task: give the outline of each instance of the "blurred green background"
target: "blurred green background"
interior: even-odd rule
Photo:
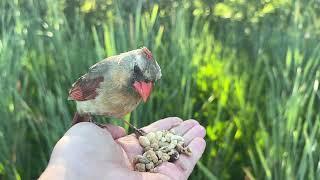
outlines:
[[[127,118],[141,128],[155,120],[169,116],[197,119],[207,130],[207,147],[202,159],[197,165],[190,179],[268,179],[313,180],[320,179],[320,93],[319,89],[320,71],[320,0],[196,0],[192,1],[182,0],[45,0],[0,0],[0,7],[0,153],[0,179],[36,179],[46,166],[53,146],[69,127],[76,104],[67,100],[68,89],[79,76],[86,72],[89,66],[108,56],[145,46],[149,47],[162,68],[163,78],[157,85],[149,102],[142,105]]]

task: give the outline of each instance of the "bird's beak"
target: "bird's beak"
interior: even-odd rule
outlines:
[[[137,93],[139,93],[139,94],[142,98],[144,102],[146,102],[151,93],[153,87],[153,83],[152,82],[136,81],[133,84],[133,86]]]

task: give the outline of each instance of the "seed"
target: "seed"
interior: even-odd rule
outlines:
[[[151,141],[156,137],[154,132],[151,132],[146,135],[146,136],[149,140],[150,141]]]
[[[166,138],[162,137],[161,140],[161,142],[166,142]]]
[[[169,143],[167,142],[163,142],[161,141],[158,143],[160,147],[164,147],[169,145]]]
[[[135,164],[140,162],[140,159],[145,158],[141,155],[138,155],[134,157],[133,162]]]
[[[189,156],[193,155],[192,154],[192,152],[190,148],[188,147],[186,147],[185,150],[185,154]]]
[[[171,155],[170,156],[169,162],[173,162],[179,159],[179,153],[177,151],[173,151],[175,152]]]
[[[176,150],[172,149],[167,153],[169,156],[170,156],[175,153]]]
[[[164,153],[162,156],[161,160],[164,162],[169,161],[170,157],[168,154]]]
[[[167,133],[165,137],[165,138],[167,142],[171,142],[171,137],[174,135],[170,133]]]
[[[159,159],[157,163],[154,164],[157,166],[159,165],[163,162],[160,158],[160,161]]]
[[[147,159],[155,163],[158,161],[158,158],[155,152],[151,150],[150,150],[146,152],[142,155],[145,156],[147,158],[149,158]]]
[[[163,133],[162,131],[157,131],[156,134],[157,139],[160,140],[161,140]]]
[[[162,151],[156,151],[156,153],[159,159],[161,159],[162,155],[163,155]]]
[[[169,143],[168,149],[174,149],[176,146],[176,144],[171,143],[170,145]]]
[[[175,130],[174,129],[170,129],[169,132],[173,134],[175,134]]]
[[[184,141],[178,141],[178,144],[182,146],[184,146]]]
[[[135,166],[135,170],[139,171],[140,172],[145,172],[146,170],[145,164],[139,163],[138,162]]]
[[[148,171],[152,173],[157,173],[157,170],[156,172],[155,168],[151,169]]]
[[[184,149],[182,145],[178,144],[177,144],[176,148],[178,152],[182,153],[180,152]]]
[[[151,148],[155,149],[153,150],[158,150],[159,148],[159,147],[158,143],[152,143],[151,146]]]
[[[177,145],[178,144],[178,140],[171,140],[171,144]]]
[[[150,140],[150,144],[156,143],[157,145],[159,142],[159,141],[156,137]]]
[[[191,156],[192,154],[192,152],[190,148],[188,147],[183,147],[181,148],[179,144],[177,147],[178,152],[183,153],[181,154],[186,154],[187,156]]]
[[[153,150],[153,148],[149,146],[147,147],[145,147],[144,150],[145,152],[151,150]]]
[[[161,151],[166,153],[170,151],[172,148],[170,150],[169,146],[165,146],[160,148]]]
[[[145,157],[140,155],[138,160],[141,164],[142,163],[146,164],[150,162],[148,159],[148,158]]]
[[[139,159],[141,155],[138,155],[133,158],[133,163],[135,164],[139,162]]]
[[[154,164],[155,163],[151,162],[147,164],[146,165],[146,169],[148,169],[149,170],[154,168]]]
[[[171,136],[171,141],[176,140],[179,142],[184,142],[184,138],[180,136],[176,135],[172,135],[174,136]]]
[[[149,139],[144,136],[140,136],[139,138],[139,142],[143,147],[147,147],[150,146],[150,141],[148,140]]]

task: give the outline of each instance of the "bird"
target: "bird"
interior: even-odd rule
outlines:
[[[117,118],[122,120],[133,128],[135,132],[141,135],[145,134],[142,130],[137,128],[127,121],[123,120],[123,117],[134,110],[138,106],[141,101],[146,102],[151,94],[155,82],[161,79],[161,69],[150,50],[145,47],[122,53],[118,55],[112,56],[98,62],[89,68],[88,72],[76,80],[72,85],[69,91],[68,100],[72,100],[76,102],[76,111],[72,123],[74,125],[80,122],[94,122],[92,119],[92,115],[104,116]],[[102,127],[102,125],[96,124]]]

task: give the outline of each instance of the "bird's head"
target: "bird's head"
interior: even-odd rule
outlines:
[[[146,102],[152,91],[153,86],[156,81],[160,79],[162,75],[160,67],[157,62],[154,58],[150,50],[145,47],[142,47],[142,48],[135,51],[136,52],[131,55],[132,60],[130,64],[131,77],[130,81],[131,87],[134,91],[136,93],[141,97],[144,102]]]

